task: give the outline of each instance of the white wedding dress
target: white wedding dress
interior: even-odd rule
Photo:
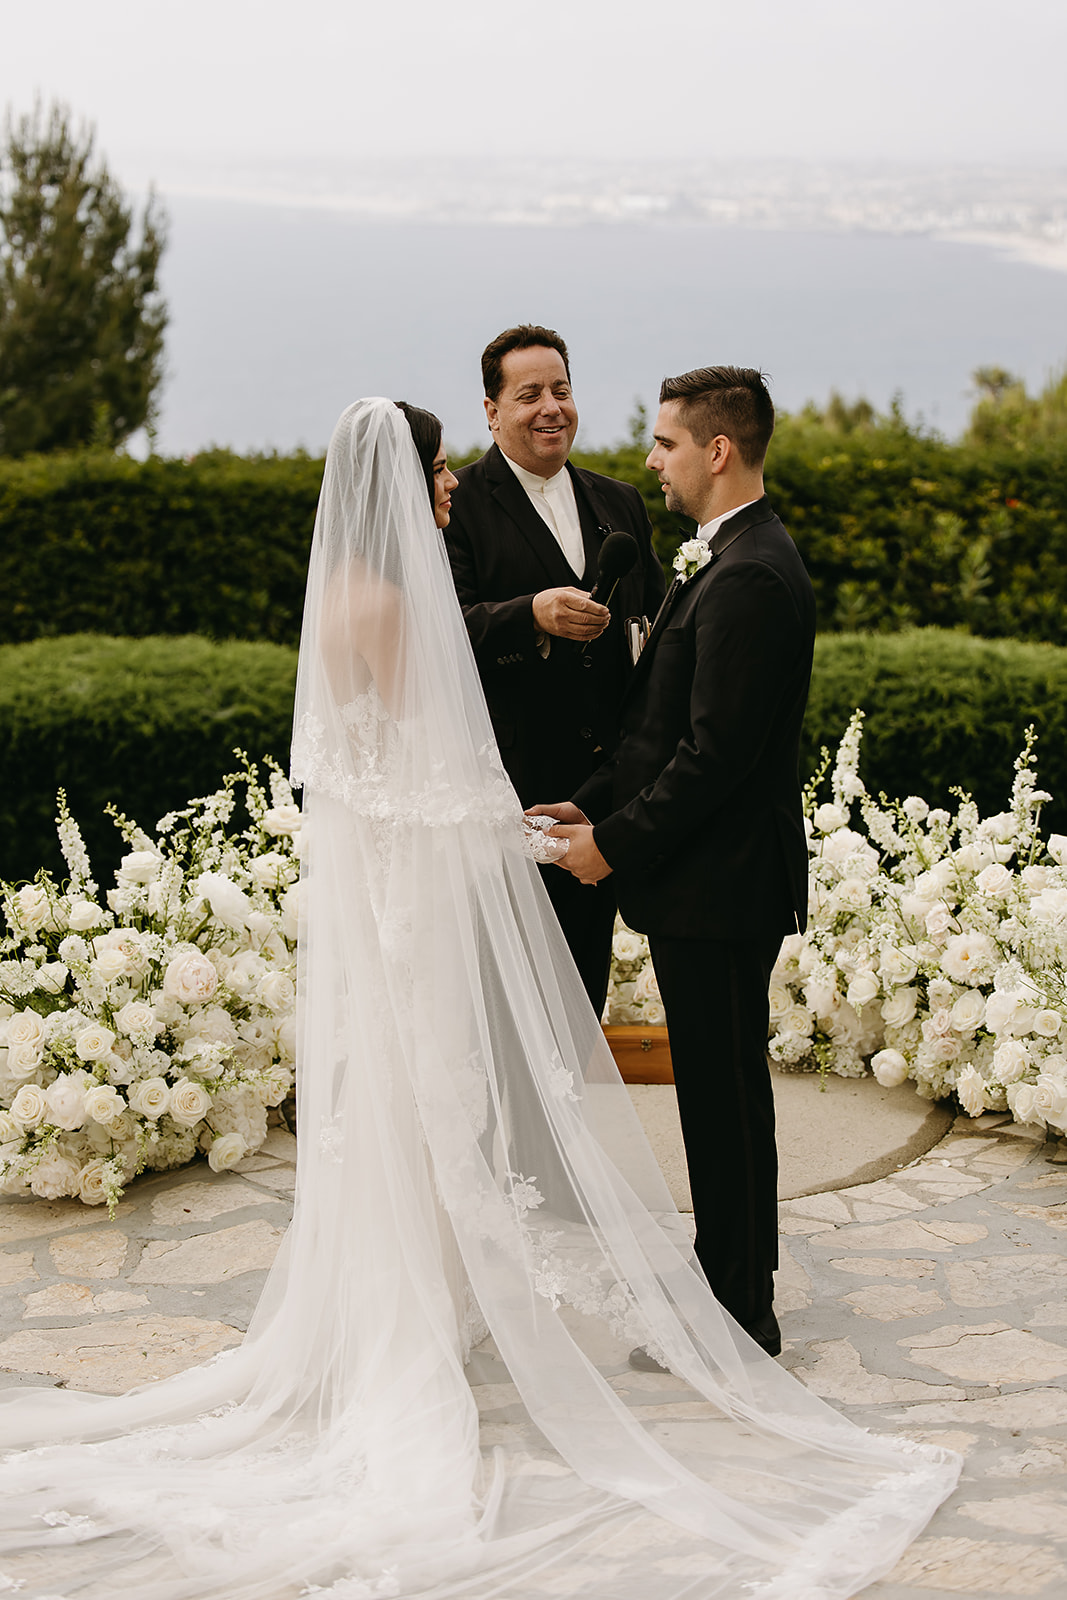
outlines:
[[[299,1596],[496,1600],[843,1600],[889,1569],[955,1483],[960,1463],[949,1452],[866,1434],[841,1418],[754,1346],[711,1296],[584,993],[525,845],[519,804],[503,770],[406,419],[388,400],[364,400],[343,414],[330,445],[312,552],[297,693],[293,776],[304,783],[307,845],[300,945],[297,1188],[293,1221],[241,1349],[117,1399],[42,1388],[0,1394],[0,1586],[39,1600],[295,1600]],[[497,1421],[480,1426],[465,1358],[480,1347],[506,1368]],[[630,1373],[625,1356],[638,1343],[654,1350],[679,1378],[668,1415],[647,1415],[663,1382]]]

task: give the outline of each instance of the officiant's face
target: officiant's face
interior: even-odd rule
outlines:
[[[547,478],[558,472],[566,462],[578,427],[578,417],[563,359],[558,350],[537,346],[508,352],[501,362],[504,382],[496,402],[486,397],[485,406],[490,428],[500,450],[520,467]]]

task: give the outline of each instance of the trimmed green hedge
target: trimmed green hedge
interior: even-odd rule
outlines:
[[[242,458],[218,450],[189,461],[153,459],[142,463],[104,453],[61,454],[0,463],[0,639],[14,641],[93,630],[138,637],[166,633],[298,642],[308,551],[323,463],[305,456]],[[823,631],[894,631],[909,626],[962,627],[975,635],[1067,642],[1067,441],[1038,442],[1027,448],[948,443],[913,431],[893,417],[849,433],[818,419],[783,416],[768,459],[767,490],[805,558],[815,589]],[[645,498],[665,563],[690,527],[666,511],[655,477],[645,469],[643,444],[576,456],[580,463],[634,483]]]
[[[31,877],[42,865],[65,877],[54,825],[56,789],[66,787],[71,812],[80,825],[102,885],[124,849],[119,833],[102,811],[109,800],[150,830],[161,815],[217,788],[221,776],[234,769],[233,747],[245,748],[254,760],[266,752],[284,763],[288,757],[297,653],[286,646],[248,642],[214,643],[198,637],[127,639],[79,635],[0,648],[0,741],[6,777],[0,792],[0,879]]]
[[[122,851],[121,840],[101,809],[110,800],[150,830],[161,815],[212,789],[234,765],[232,749],[240,745],[255,759],[269,753],[284,765],[288,758],[296,651],[264,643],[215,643],[199,638],[115,639],[93,635],[0,647],[0,748],[5,754],[6,781],[0,794],[0,878],[31,877],[41,865],[64,875],[53,823],[56,788],[64,785],[103,884]],[[984,812],[1003,810],[1010,791],[1013,763],[1029,721],[1037,726],[1039,780],[1056,798],[1045,814],[1050,827],[1067,833],[1067,649],[925,630],[897,635],[820,637],[805,732],[804,775],[815,769],[821,745],[835,746],[857,704],[867,712],[861,771],[870,789],[901,798],[915,792],[934,804],[953,804],[948,790],[956,784],[972,792]]]

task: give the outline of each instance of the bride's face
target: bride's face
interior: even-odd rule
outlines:
[[[442,444],[433,463],[434,487],[434,511],[436,526],[441,529],[447,527],[450,519],[451,492],[458,483],[458,479],[448,468],[445,449]]]

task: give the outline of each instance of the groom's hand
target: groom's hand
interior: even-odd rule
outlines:
[[[588,824],[589,820],[577,806],[570,802],[562,802],[557,804],[531,806],[526,809],[526,815],[540,815],[553,817],[559,824]]]
[[[608,608],[590,599],[588,593],[573,587],[561,587],[542,591],[533,597],[532,608],[535,627],[540,633],[584,642],[596,639],[607,626],[611,615]]]
[[[574,825],[557,826],[549,831],[549,837],[566,838],[570,841],[567,853],[558,864],[568,870],[584,884],[594,884],[609,875],[612,869],[600,852],[594,841],[592,825],[584,822]]]

